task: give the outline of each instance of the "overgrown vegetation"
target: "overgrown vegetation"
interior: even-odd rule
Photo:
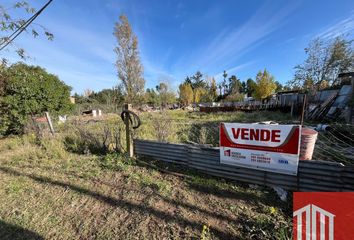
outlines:
[[[56,76],[45,71],[46,70],[37,66],[30,66],[23,63],[17,63],[8,67],[4,66],[0,69],[1,79],[3,81],[3,85],[0,97],[0,135],[17,134],[23,133],[26,122],[29,121],[29,117],[38,114],[42,114],[46,111],[56,114],[68,112],[73,107],[69,100],[71,88],[63,82]]]
[[[291,123],[292,121],[290,114],[279,112],[269,112],[265,111],[248,113],[244,112],[226,112],[212,113],[190,112],[177,110],[175,111],[165,111],[153,113],[144,112],[140,116],[142,120],[142,125],[135,133],[135,137],[143,139],[153,140],[157,140],[165,142],[182,143],[189,143],[191,142],[203,144],[210,144],[217,147],[219,143],[219,126],[220,122],[239,122],[250,123],[266,121],[273,121],[281,123]]]
[[[16,231],[22,231],[29,236],[42,237],[46,239],[61,238],[103,239],[112,238],[130,239],[135,238],[153,239],[170,238],[174,239],[189,238],[216,239],[271,239],[282,234],[291,234],[290,215],[290,206],[281,202],[271,190],[263,188],[255,189],[244,185],[202,175],[194,171],[169,164],[165,164],[147,159],[133,159],[126,156],[122,151],[114,147],[114,134],[119,123],[116,117],[101,122],[82,124],[70,122],[57,126],[58,133],[55,138],[44,138],[39,140],[32,134],[15,137],[10,137],[0,140],[0,176],[2,180],[0,184],[0,217],[4,223],[0,227],[0,239],[20,239]],[[174,113],[176,118],[182,118],[188,113]],[[196,115],[195,119],[202,119],[208,116]],[[236,117],[229,114],[229,119]],[[68,138],[76,141],[68,142]],[[135,134],[144,134],[142,131]]]

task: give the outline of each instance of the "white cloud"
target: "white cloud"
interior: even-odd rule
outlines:
[[[272,33],[285,24],[287,16],[298,6],[298,2],[289,3],[284,7],[275,9],[273,4],[267,2],[256,11],[245,23],[238,27],[234,28],[226,27],[219,32],[211,42],[194,54],[195,55],[192,61],[186,61],[186,59],[182,59],[180,63],[188,62],[189,63],[193,62],[192,67],[200,69],[215,69],[215,67],[224,68],[244,54],[257,46],[266,40],[269,36]]]
[[[316,37],[324,39],[330,39],[338,37],[344,35],[349,34],[353,34],[354,28],[354,11],[352,11],[349,17],[345,18],[334,24],[329,26],[325,27],[325,29],[318,34],[317,33]]]

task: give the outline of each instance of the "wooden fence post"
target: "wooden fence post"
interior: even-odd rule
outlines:
[[[52,122],[50,116],[48,112],[45,112],[45,114],[50,130],[53,137],[55,134],[55,133]]]
[[[130,120],[128,115],[127,113],[125,120],[124,118],[126,129],[126,142],[127,152],[129,155],[129,157],[133,157],[133,146],[131,137]],[[125,110],[131,110],[131,104],[124,104],[123,108],[123,112]]]
[[[348,117],[348,121],[346,121],[350,124],[354,123],[353,122],[353,113],[354,107],[351,105],[350,107],[348,104],[348,112],[349,110]],[[352,104],[354,103],[353,98],[354,100],[354,77],[352,77],[351,80],[351,87],[352,87],[349,100],[350,104]]]
[[[308,94],[304,93],[302,107],[301,116],[301,118],[300,123],[302,127],[304,123],[304,117],[306,109],[307,101],[307,95]]]

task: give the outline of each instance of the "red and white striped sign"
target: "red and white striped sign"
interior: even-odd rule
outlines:
[[[221,163],[226,164],[259,169],[267,171],[282,173],[292,175],[296,175],[297,173],[299,157],[300,135],[300,125],[280,125],[258,124],[221,123],[220,128],[220,159]]]

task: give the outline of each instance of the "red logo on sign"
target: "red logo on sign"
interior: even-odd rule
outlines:
[[[293,208],[293,231],[295,240],[302,239],[310,240],[325,239],[333,240],[334,239],[354,239],[354,229],[352,224],[354,221],[354,193],[350,192],[296,192],[293,197],[294,201]]]
[[[225,150],[224,152],[224,156],[231,156],[231,150]]]

